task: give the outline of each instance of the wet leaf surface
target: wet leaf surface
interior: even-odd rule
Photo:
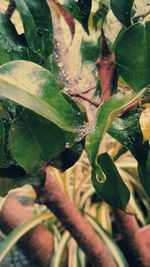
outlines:
[[[23,25],[27,42],[29,46],[33,51],[44,59],[47,59],[48,57],[52,53],[54,45],[53,42],[53,28],[49,6],[45,0],[38,0],[34,1],[26,0],[15,0],[16,5],[22,20]]]
[[[22,41],[21,37],[17,32],[14,25],[5,14],[0,13],[0,65],[1,65],[9,61],[14,60],[20,59],[24,59],[28,60],[29,58],[29,52],[27,46],[24,45]]]

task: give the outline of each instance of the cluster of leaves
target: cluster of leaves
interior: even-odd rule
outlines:
[[[75,30],[75,19],[79,21],[86,32],[90,34],[89,26],[91,18],[95,32],[99,32],[101,25],[107,26],[106,19],[107,13],[111,9],[118,20],[123,25],[112,47],[115,54],[116,64],[120,75],[132,90],[128,92],[119,92],[113,95],[102,107],[97,110],[95,126],[87,136],[87,119],[80,106],[67,95],[62,93],[60,85],[51,71],[52,59],[54,48],[54,33],[50,9],[46,0],[28,1],[14,0],[23,24],[24,33],[19,36],[14,25],[6,14],[0,14],[0,92],[1,99],[0,106],[0,175],[2,180],[15,185],[27,183],[41,186],[44,182],[44,176],[41,171],[46,166],[50,164],[59,168],[63,171],[73,165],[79,158],[82,152],[84,143],[92,168],[92,182],[98,194],[109,204],[121,209],[125,210],[130,194],[111,158],[107,153],[98,156],[99,147],[104,136],[107,131],[117,140],[132,153],[138,162],[139,175],[142,185],[150,197],[149,156],[149,141],[143,143],[143,138],[139,123],[141,111],[134,110],[117,118],[124,108],[138,98],[146,94],[150,83],[150,46],[150,21],[135,22],[135,11],[133,12],[134,0],[128,0],[124,1],[110,0],[110,7],[107,2],[99,0],[99,5],[97,10],[93,15],[91,11],[92,1],[82,0],[66,0],[62,6],[58,1],[51,1],[65,18],[73,37]],[[94,52],[86,61],[91,61],[95,60],[102,45],[100,38],[96,44],[86,43],[81,43],[81,53],[84,63],[85,48]],[[66,156],[69,160],[66,163]]]

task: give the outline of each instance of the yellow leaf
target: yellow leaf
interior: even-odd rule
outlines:
[[[139,123],[140,123],[141,128],[143,136],[143,138],[145,141],[150,139],[150,107],[149,107],[143,111],[140,117]]]

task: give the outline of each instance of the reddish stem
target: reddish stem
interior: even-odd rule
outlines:
[[[116,265],[109,254],[105,247],[103,243],[86,220],[76,208],[73,204],[69,202],[69,201],[56,181],[47,170],[46,171],[46,182],[44,187],[40,190],[36,189],[40,202],[46,205],[58,218],[64,226],[70,233],[74,238],[80,247],[85,253],[93,265],[95,267],[115,267]]]
[[[33,263],[38,264],[39,267],[48,267],[53,253],[53,237],[52,233],[41,224],[32,229],[21,238],[18,243],[23,251],[27,256]],[[0,229],[6,234],[8,234],[19,225],[25,222],[33,217],[33,214],[32,214],[28,211],[26,207],[22,206],[12,195],[9,195],[6,200],[4,204],[0,213]]]
[[[113,212],[116,219],[117,224],[123,240],[126,246],[126,248],[128,252],[131,256],[133,260],[136,267],[149,267],[150,265],[150,257],[149,250],[144,239],[140,233],[140,228],[134,215],[129,215],[118,209],[114,209]]]

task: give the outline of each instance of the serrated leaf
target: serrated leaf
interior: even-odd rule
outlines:
[[[101,167],[103,172],[105,173],[106,179],[107,180],[102,183],[100,183],[96,178],[96,176],[93,176],[92,181],[96,191],[100,197],[110,205],[120,209],[125,210],[125,209],[130,197],[130,193],[127,187],[122,180],[119,174],[115,165],[110,157],[107,153],[103,153],[97,158],[97,162]]]
[[[140,93],[136,94],[126,93],[119,93],[115,95],[114,95],[108,100],[105,103],[98,111],[97,114],[97,121],[96,125],[94,129],[86,138],[86,149],[90,162],[92,166],[92,179],[96,179],[96,178],[101,181],[101,182],[105,180],[105,176],[102,171],[101,168],[97,162],[97,158],[98,154],[99,146],[103,138],[103,137],[111,125],[112,123],[124,107],[129,104],[137,98],[146,90],[144,88]]]
[[[134,0],[110,0],[110,3],[112,11],[116,17],[124,26],[129,27],[131,24],[131,13]]]
[[[143,136],[144,141],[149,140],[150,140],[150,108],[148,108],[144,110],[141,115],[139,121],[141,128],[141,129]]]
[[[14,25],[5,14],[0,13],[0,65],[1,65],[9,61],[14,60],[20,59],[24,59],[28,60],[29,58],[29,52],[27,47],[23,45],[22,39],[21,38],[18,34],[16,30]]]
[[[31,49],[40,56],[44,59],[47,59],[50,54],[52,53],[54,45],[53,42],[53,27],[51,17],[50,9],[46,1],[44,0],[38,0],[34,1],[26,0],[15,0],[16,5],[22,20],[23,25],[26,38],[28,44]]]
[[[120,37],[116,44],[115,51],[116,57],[116,61],[118,65],[120,73],[123,78],[135,91],[139,91],[143,88],[147,86],[148,87],[150,83],[150,45],[149,47],[150,39],[150,21],[148,21],[144,23],[137,23],[126,30]]]
[[[29,110],[24,110],[17,119],[13,121],[10,131],[9,136],[9,145],[11,153],[16,162],[29,174],[34,175],[38,173],[40,168],[46,165],[51,159],[55,157],[61,152],[65,149],[66,144],[68,141],[67,137],[65,136],[65,132],[53,123],[45,119],[33,112]]]
[[[80,132],[82,127],[83,127],[84,121],[82,113],[78,114],[72,107],[65,99],[61,93],[58,85],[54,77],[50,72],[38,65],[34,63],[20,60],[21,61],[16,61],[10,62],[0,67],[0,95],[9,99],[33,111],[56,124],[60,127],[68,131],[76,132]]]

